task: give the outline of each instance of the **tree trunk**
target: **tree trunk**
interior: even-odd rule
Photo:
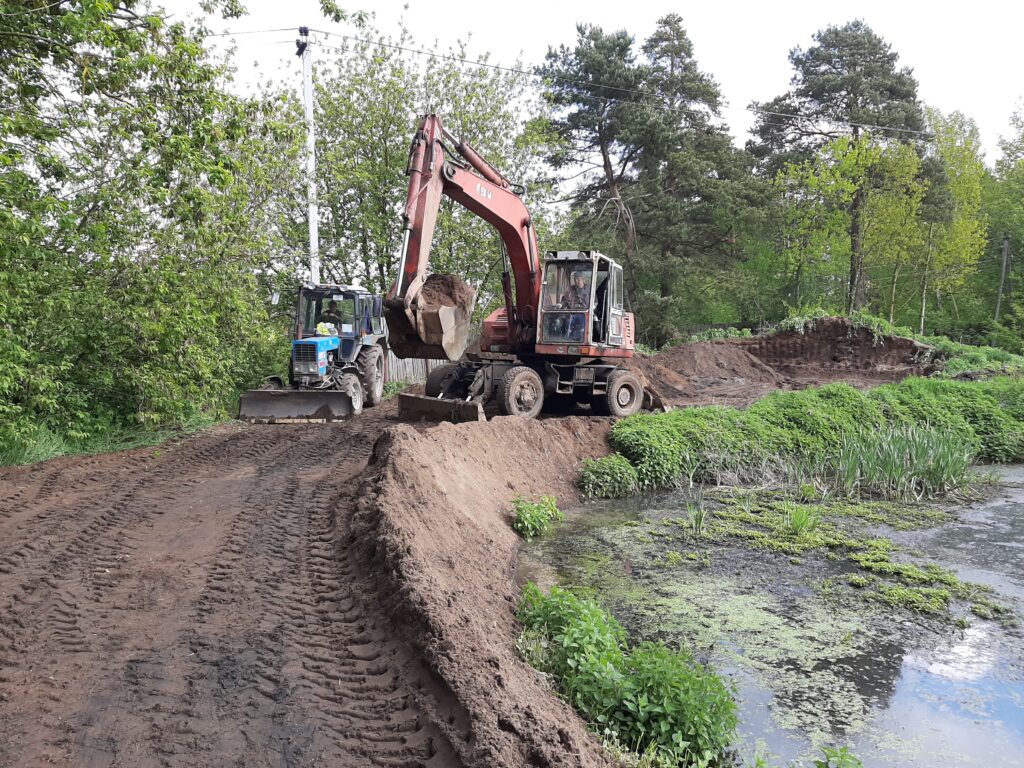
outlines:
[[[919,334],[924,335],[924,330],[929,272],[931,260],[933,244],[932,240],[934,224],[930,224],[927,245],[927,253],[922,282],[921,303],[919,325]]]
[[[890,326],[894,321],[894,308],[896,297],[896,292],[899,273],[901,264],[897,264],[894,270],[891,287],[891,292],[889,310],[889,320]]]
[[[864,204],[864,191],[862,187],[855,191],[851,201],[849,210],[851,218],[849,231],[850,235],[850,270],[846,310],[848,314],[862,307],[863,301],[862,279],[863,265],[863,247],[862,216]]]

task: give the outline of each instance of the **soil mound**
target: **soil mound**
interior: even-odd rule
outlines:
[[[857,386],[867,386],[900,379],[913,375],[927,375],[938,369],[932,348],[909,338],[887,335],[874,335],[869,329],[853,325],[847,318],[830,317],[818,320],[802,333],[791,330],[752,339],[737,340],[733,342],[761,360],[780,374],[788,378],[791,385],[806,386],[842,380]]]
[[[572,417],[543,422],[501,416],[487,423],[444,424],[421,433],[405,425],[390,429],[377,441],[369,468],[374,474],[363,486],[352,529],[352,544],[364,572],[372,575],[375,596],[407,642],[422,652],[424,668],[432,671],[452,694],[429,719],[449,725],[448,738],[465,766],[516,768],[530,766],[606,766],[612,764],[572,710],[547,690],[540,675],[519,658],[514,649],[518,628],[513,615],[520,590],[514,579],[518,538],[510,526],[510,502],[517,494],[529,498],[554,493],[563,505],[574,498],[577,467],[583,458],[606,454],[607,420]]]
[[[643,374],[644,385],[658,395],[665,406],[702,405],[715,403],[740,404],[751,402],[771,390],[783,385],[777,373],[746,350],[727,341],[713,341],[692,343],[672,348],[650,358],[635,360],[632,367]]]
[[[476,292],[470,286],[455,275],[447,274],[431,274],[425,280],[422,286],[419,300],[421,305],[436,306],[461,307],[469,314],[475,301]]]
[[[754,338],[691,343],[668,349],[650,358],[634,360],[632,367],[643,375],[645,385],[658,394],[666,406],[686,406],[713,404],[746,405],[775,389],[791,389],[842,381],[858,387],[868,387],[914,375],[928,375],[937,369],[933,349],[912,339],[895,336],[875,335],[868,329],[853,325],[847,318],[831,317],[818,320],[802,332],[790,330]]]

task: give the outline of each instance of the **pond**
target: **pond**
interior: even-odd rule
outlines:
[[[846,530],[890,539],[897,548],[894,560],[921,564],[934,563],[955,573],[961,580],[993,588],[989,597],[1007,611],[1000,617],[956,599],[942,614],[929,615],[868,599],[852,586],[856,565],[823,549],[795,553],[754,548],[738,537],[697,535],[685,521],[693,510],[693,494],[680,492],[591,504],[567,512],[567,521],[543,538],[524,545],[521,579],[561,583],[593,594],[624,624],[633,640],[656,640],[689,649],[733,682],[740,713],[739,753],[744,762],[761,756],[772,763],[809,762],[825,746],[847,746],[867,766],[1021,766],[1024,762],[1024,641],[1017,621],[1024,616],[1024,467],[1002,468],[997,490],[986,500],[955,510],[948,523],[892,528],[876,519],[841,521]],[[707,514],[713,522],[716,508],[710,501]]]

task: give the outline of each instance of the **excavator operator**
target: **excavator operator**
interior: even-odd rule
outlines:
[[[329,301],[328,307],[317,319],[317,323],[329,323],[335,325],[336,329],[340,329],[344,320],[340,311],[339,312],[337,301]]]
[[[590,301],[590,293],[586,284],[586,275],[581,271],[576,271],[573,276],[571,284],[561,298],[562,307],[568,309],[588,309]]]

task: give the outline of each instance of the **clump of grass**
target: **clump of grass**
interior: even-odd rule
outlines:
[[[812,505],[792,505],[789,510],[787,516],[787,524],[793,535],[799,537],[816,529],[820,521],[820,517]]]
[[[640,485],[636,468],[621,454],[616,453],[602,458],[584,460],[579,485],[584,496],[592,498],[620,498],[635,493]]]
[[[411,382],[404,380],[391,380],[384,383],[382,399],[389,399],[404,391],[407,387],[411,385]]]
[[[888,499],[905,500],[932,499],[962,487],[968,480],[975,453],[972,441],[951,431],[910,425],[869,432],[856,432],[845,437],[837,453],[826,465],[826,472],[830,474],[833,485],[847,496],[873,495]]]
[[[637,753],[658,757],[673,765],[713,765],[722,759],[733,740],[737,723],[736,706],[725,683],[712,671],[696,662],[688,653],[651,642],[629,647],[622,626],[597,604],[554,586],[547,596],[531,583],[525,586],[518,613],[526,632],[543,639],[540,653],[534,640],[529,643],[531,662],[551,678],[556,687],[577,710],[616,744],[629,744]]]
[[[531,502],[521,498],[513,499],[513,507],[514,515],[512,524],[513,528],[525,538],[533,538],[546,532],[552,522],[564,520],[564,514],[558,509],[555,498],[551,496],[543,496],[538,502]]]

